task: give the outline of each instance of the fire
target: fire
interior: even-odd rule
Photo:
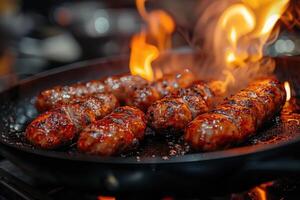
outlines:
[[[244,75],[244,79],[247,79],[244,74],[237,74],[237,69],[248,67],[249,71],[245,70],[242,72],[248,72],[255,69],[249,69],[252,68],[260,68],[260,62],[263,57],[263,53],[264,47],[272,35],[271,35],[276,23],[288,6],[290,0],[263,0],[265,1],[257,0],[242,0],[238,3],[234,3],[229,6],[222,12],[217,21],[216,26],[214,29],[214,35],[212,43],[213,45],[216,64],[223,67],[223,74],[226,72],[223,83],[223,87],[227,88],[232,81],[228,81],[228,76],[242,79],[242,77],[237,77]],[[232,75],[235,71],[236,75]]]
[[[267,192],[268,188],[269,187],[270,187],[274,185],[274,182],[268,182],[264,183],[252,189],[252,191],[256,193],[259,200],[267,200],[268,198]]]
[[[137,9],[145,22],[146,22],[147,28],[142,30],[142,31],[134,36],[131,43],[131,49],[130,62],[129,64],[131,73],[135,75],[139,75],[146,79],[150,81],[154,81],[154,75],[151,63],[158,57],[160,53],[171,47],[171,35],[175,28],[175,24],[170,16],[165,12],[161,10],[155,10],[148,13],[145,8],[145,0],[136,0]]]
[[[98,198],[96,199],[101,200],[116,200],[116,198],[111,196],[98,196]]]
[[[284,83],[284,87],[286,91],[286,101],[289,101],[291,98],[291,90],[289,82],[285,81]]]
[[[267,195],[265,189],[259,188],[261,187],[257,187],[253,189],[255,190],[253,191],[256,191],[258,193],[259,197],[260,200],[267,200]]]
[[[158,49],[154,46],[146,43],[146,36],[144,32],[139,33],[141,34],[136,35],[132,38],[131,51],[130,63],[129,63],[131,74],[135,75],[139,75],[144,78],[150,81],[152,81],[154,78],[151,62],[157,58],[159,54],[159,53]]]
[[[267,41],[276,23],[288,6],[289,0],[268,0],[264,1],[256,0],[242,0],[241,3],[237,3],[230,6],[223,12],[219,19],[215,33],[215,47],[219,50],[225,51],[224,56],[226,65],[230,67],[238,67],[246,65],[249,61],[256,62],[262,58],[263,54],[263,48]],[[220,48],[220,45],[225,45],[224,48]]]

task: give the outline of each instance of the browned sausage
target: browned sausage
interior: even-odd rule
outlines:
[[[161,98],[167,95],[168,95],[176,90],[181,88],[185,88],[191,85],[196,79],[196,77],[190,71],[186,70],[183,71],[183,72],[171,74],[167,74],[162,77],[162,78],[155,81],[151,84],[157,91],[160,94]]]
[[[172,94],[162,99],[157,101],[148,108],[147,114],[148,124],[153,128],[160,131],[165,130],[173,130],[178,131],[183,130],[188,123],[195,117],[200,114],[208,111],[212,106],[212,100],[214,96],[214,92],[206,83],[198,81],[196,82],[190,87],[178,90]]]
[[[149,106],[166,95],[168,95],[180,88],[184,88],[191,85],[195,78],[192,74],[191,72],[185,70],[181,73],[177,73],[165,75],[160,79],[157,80],[150,84],[141,87],[141,86],[137,87],[133,90],[129,94],[125,101],[125,104],[128,105],[137,107],[143,111],[146,112]]]
[[[93,80],[85,83],[79,83],[68,86],[57,86],[43,91],[37,96],[36,105],[36,106],[39,111],[44,111],[49,110],[62,103],[69,103],[73,98],[78,97],[85,95],[89,95],[97,93],[102,93],[107,92],[107,90],[105,84],[101,81],[97,80]]]
[[[181,74],[179,73],[166,76],[151,84],[140,76],[128,75],[111,76],[106,78],[103,80],[96,80],[83,83],[79,83],[68,86],[58,86],[41,92],[38,96],[36,102],[36,106],[39,111],[45,111],[53,108],[62,103],[68,103],[75,97],[79,97],[83,95],[91,95],[91,94],[108,92],[114,94],[118,98],[119,102],[128,105],[138,107],[144,111],[155,101],[161,98],[165,95],[168,94],[178,88],[182,88],[188,86],[194,79],[191,73],[186,71]]]
[[[132,148],[144,137],[144,133],[146,128],[146,121],[144,113],[140,110],[134,107],[125,106],[117,108],[114,112],[100,120],[95,122],[91,124],[82,131],[80,135],[79,139],[77,143],[77,148],[81,151],[86,153],[104,156],[108,156],[117,154]]]
[[[107,78],[103,80],[95,80],[84,83],[78,83],[68,86],[58,86],[42,91],[37,97],[36,106],[39,111],[45,111],[53,108],[62,103],[69,103],[73,98],[85,95],[89,95],[102,93],[106,93],[108,92],[113,94],[117,97],[119,101],[124,101],[128,94],[138,85],[142,86],[147,84],[147,81],[139,76],[126,75],[118,76],[112,76]]]
[[[62,104],[54,109],[46,112],[40,115],[30,123],[26,130],[25,134],[27,139],[34,145],[46,149],[51,149],[59,147],[63,145],[71,142],[85,126],[94,121],[102,118],[114,110],[118,106],[118,102],[115,96],[111,94],[99,94],[92,96],[84,96],[76,99],[70,104]]]
[[[144,112],[146,112],[149,106],[154,102],[162,98],[155,88],[149,85],[145,85],[147,86],[139,87],[135,88],[130,94],[128,98],[125,99],[125,105],[134,106],[140,109]]]
[[[279,81],[273,78],[267,78],[265,79],[258,80],[252,83],[245,89],[239,92],[235,95],[226,100],[226,102],[216,107],[216,109],[208,113],[200,115],[191,122],[186,128],[184,136],[185,140],[195,149],[206,151],[210,151],[227,148],[228,147],[241,142],[253,134],[268,120],[272,118],[275,114],[281,110],[284,104],[286,94],[283,86],[279,82]]]
[[[135,75],[119,75],[117,76],[111,76],[104,79],[104,82],[107,87],[108,91],[115,95],[118,99],[120,102],[124,102],[135,89],[135,88],[139,87],[143,87],[149,83],[149,82],[142,78],[142,77]]]

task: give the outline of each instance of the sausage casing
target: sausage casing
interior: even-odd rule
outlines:
[[[37,97],[36,102],[36,106],[39,111],[44,111],[49,110],[63,103],[70,103],[74,98],[97,93],[102,93],[107,92],[107,89],[105,85],[102,81],[97,80],[93,80],[85,83],[78,83],[68,86],[58,86],[42,91]]]
[[[242,142],[257,131],[263,124],[270,119],[281,110],[285,102],[285,89],[279,81],[273,78],[267,78],[258,80],[252,83],[245,89],[239,92],[235,95],[229,98],[222,104],[218,106],[213,111],[197,116],[187,127],[184,136],[185,140],[195,149],[206,151],[211,151],[226,148],[234,144]]]
[[[89,81],[85,83],[78,83],[68,86],[58,86],[42,91],[37,97],[36,106],[39,111],[45,111],[53,108],[63,103],[69,103],[75,98],[83,96],[96,94],[103,93],[111,93],[115,95],[119,101],[124,101],[128,95],[136,86],[140,85],[146,85],[147,81],[139,76],[127,75],[121,75],[119,76],[112,76],[107,78],[103,80],[95,80]]]
[[[198,81],[191,86],[187,88],[180,89],[173,93],[174,94],[169,95],[162,99],[157,101],[148,108],[147,114],[148,124],[156,130],[173,130],[177,131],[179,130],[183,130],[188,123],[195,117],[200,114],[208,111],[211,107],[212,103],[212,99],[214,96],[213,92],[206,83]]]
[[[146,120],[145,116],[143,112],[137,108],[128,106],[123,106],[125,107],[120,107],[110,114],[102,119],[95,122],[86,127],[80,134],[79,139],[77,143],[77,148],[82,152],[96,155],[107,156],[114,155],[130,149],[134,147],[141,139],[143,139],[146,126]]]
[[[84,83],[78,83],[68,86],[58,86],[42,91],[37,97],[36,106],[39,111],[45,111],[53,108],[63,103],[70,103],[74,98],[86,95],[89,95],[101,93],[111,93],[115,95],[121,104],[136,106],[144,111],[155,101],[179,88],[184,88],[191,84],[194,78],[191,72],[185,71],[183,73],[171,74],[167,75],[160,79],[150,84],[150,83],[141,77],[136,75],[126,75],[110,76],[102,80],[95,80]]]
[[[76,138],[78,134],[85,126],[94,121],[102,118],[106,115],[113,111],[118,105],[118,101],[114,95],[108,94],[98,94],[93,96],[85,96],[75,99],[74,103],[68,104],[62,104],[54,109],[46,112],[40,115],[29,124],[26,130],[25,135],[28,140],[34,145],[41,148],[48,149],[54,149],[69,143]]]
[[[131,94],[137,86],[138,87],[142,87],[148,84],[148,81],[147,81],[141,77],[136,75],[120,75],[116,76],[111,76],[104,79],[104,83],[106,86],[108,91],[115,95],[120,102],[122,102],[126,100],[126,99],[130,97],[129,94]]]
[[[161,78],[155,81],[151,84],[157,91],[160,94],[161,98],[167,95],[168,95],[176,90],[181,88],[185,88],[191,85],[195,80],[196,79],[192,72],[188,71],[189,70],[184,70],[184,71],[179,73],[167,74],[165,75]]]

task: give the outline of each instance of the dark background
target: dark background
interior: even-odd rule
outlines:
[[[62,0],[0,0],[0,90],[1,90],[15,83],[19,80],[40,72],[46,70],[83,60],[110,56],[129,53],[129,46],[131,35],[139,31],[143,23],[136,9],[134,0]],[[192,48],[190,41],[199,13],[199,1],[195,0],[166,0],[162,1],[156,0],[148,0],[146,5],[148,10],[157,9],[164,9],[175,19],[177,26],[175,34],[173,36],[173,48],[179,48],[185,47]],[[276,48],[276,42],[271,46],[267,52],[270,56],[287,55],[294,55],[299,54],[300,48],[300,42],[297,29],[291,28],[285,28],[278,39],[277,47],[293,47],[292,49]],[[296,9],[294,13],[299,12]]]

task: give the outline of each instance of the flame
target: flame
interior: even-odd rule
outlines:
[[[289,101],[291,98],[291,90],[289,82],[285,81],[284,83],[284,87],[286,91],[286,101]]]
[[[231,83],[233,83],[232,78],[235,79],[247,79],[247,74],[237,73],[237,69],[247,68],[248,70],[241,71],[246,73],[252,70],[249,68],[253,66],[253,71],[260,68],[260,62],[263,57],[263,52],[264,46],[272,36],[272,31],[274,28],[276,23],[288,6],[290,0],[263,0],[265,1],[257,0],[240,0],[240,2],[231,4],[222,12],[217,21],[216,26],[214,29],[213,45],[216,64],[223,67],[222,72],[226,72],[223,82],[223,90],[226,90]]]
[[[237,67],[244,66],[250,61],[259,61],[263,55],[263,48],[267,41],[276,23],[288,6],[289,0],[267,0],[263,1],[257,0],[242,0],[241,3],[237,3],[230,6],[224,11],[219,19],[215,33],[215,40],[216,38],[215,48],[219,50],[225,50],[224,55],[226,65],[230,67]],[[220,45],[225,45],[225,48],[221,48]]]
[[[267,200],[267,195],[265,189],[259,187],[255,187],[254,190],[255,191],[256,191],[259,196],[259,200]]]
[[[267,191],[268,187],[270,187],[274,185],[274,182],[270,181],[272,182],[267,182],[262,184],[258,186],[253,188],[252,191],[256,193],[258,195],[258,199],[261,200],[267,200],[268,198]]]
[[[98,196],[98,198],[96,199],[101,200],[116,200],[116,198],[111,196]]]
[[[139,12],[143,19],[147,24],[148,28],[148,31],[151,36],[155,41],[156,45],[160,51],[164,51],[166,49],[171,47],[171,37],[170,37],[173,32],[175,28],[175,24],[171,16],[168,15],[165,11],[161,10],[155,10],[151,12],[148,13],[145,8],[145,1],[147,0],[136,0],[136,5]]]
[[[154,81],[154,75],[151,63],[158,57],[160,53],[171,47],[171,35],[175,28],[175,24],[172,18],[165,12],[161,10],[155,10],[151,12],[147,13],[145,6],[145,0],[136,0],[136,5],[139,12],[141,16],[146,23],[147,27],[133,37],[131,43],[131,50],[130,61],[129,65],[131,73],[134,75],[139,75],[146,79],[150,81]],[[149,43],[147,39],[151,40],[151,44]]]
[[[135,75],[139,75],[144,78],[150,81],[152,81],[154,78],[151,62],[157,58],[159,54],[159,53],[158,49],[154,46],[146,43],[146,36],[144,32],[142,32],[139,34],[134,36],[132,39],[130,63],[129,63],[131,74]]]
[[[234,0],[212,1],[201,1],[199,12],[201,14],[196,24],[194,32],[194,36],[192,43],[195,47],[199,47],[200,56],[204,52],[204,58],[201,64],[201,69],[198,70],[201,75],[208,75],[212,79],[220,80],[224,85],[222,90],[226,90],[226,96],[237,91],[248,84],[250,80],[270,75],[274,70],[276,63],[271,57],[264,57],[265,47],[277,38],[279,31],[278,20],[287,15],[285,10],[290,9],[291,3],[297,0]],[[232,84],[234,81],[228,81],[228,76],[234,77],[236,84]],[[299,10],[299,9],[293,9],[293,13]],[[224,76],[224,70],[226,73]]]

